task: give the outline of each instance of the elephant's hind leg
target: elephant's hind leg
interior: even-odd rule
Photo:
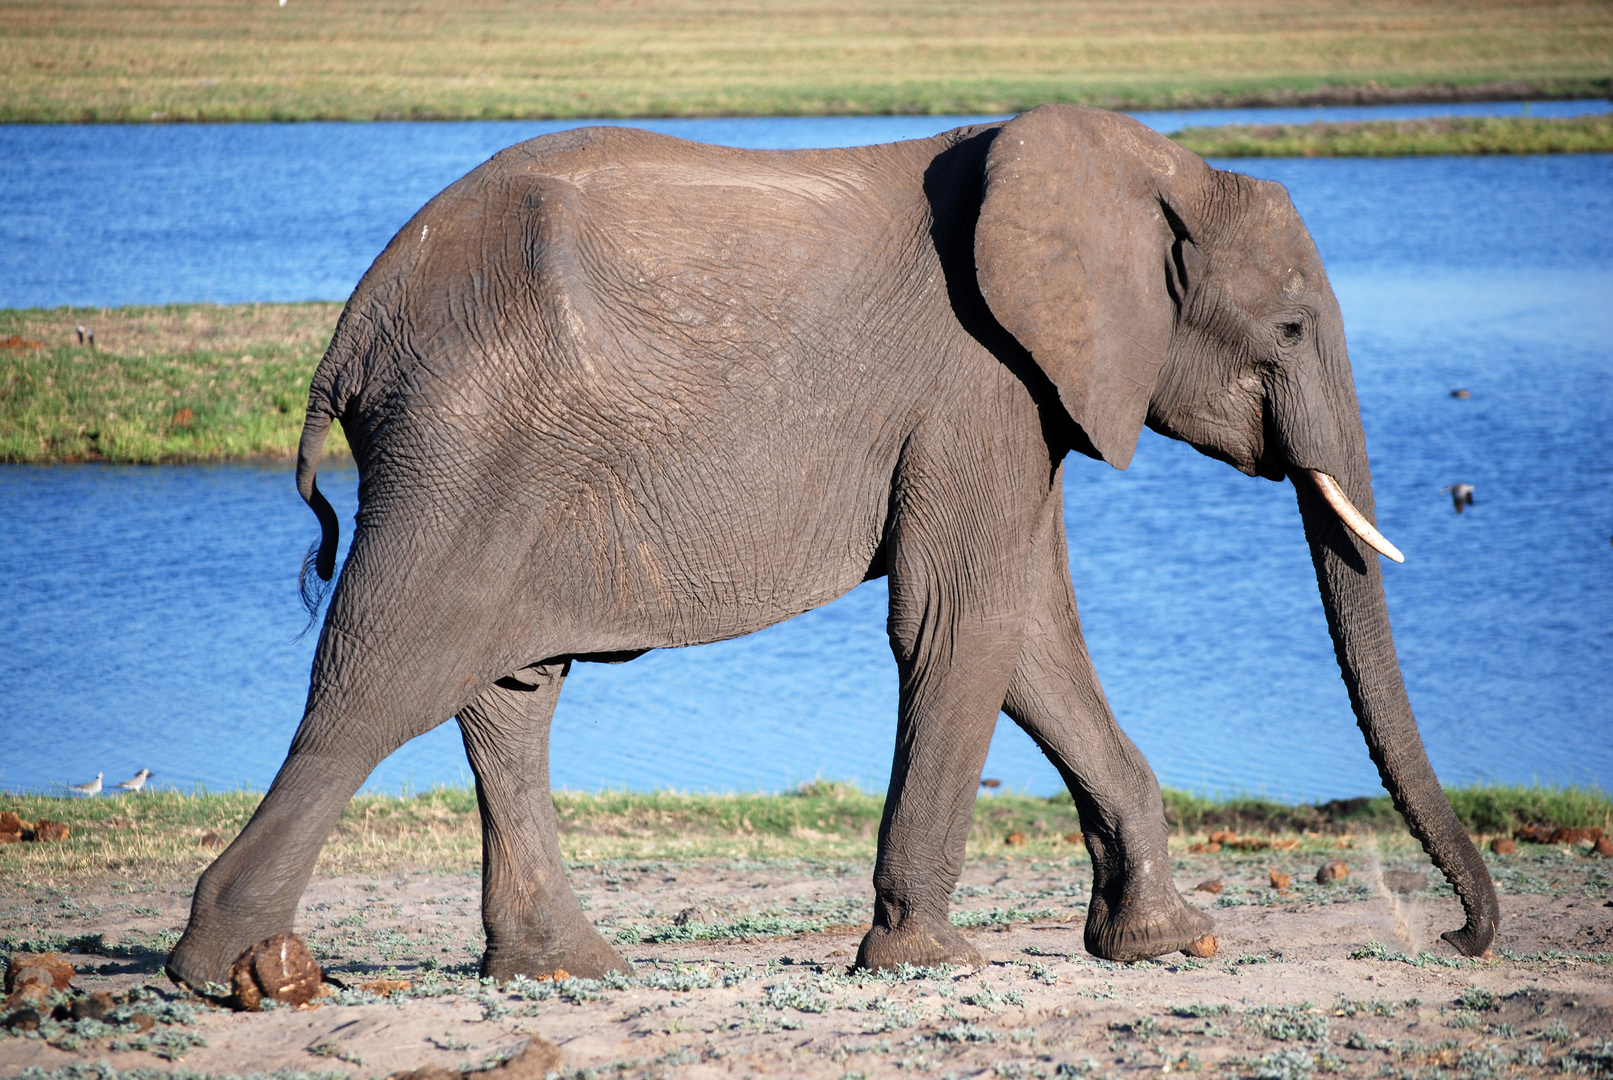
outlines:
[[[567,882],[558,843],[557,823],[550,791],[548,750],[551,719],[565,675],[565,664],[553,663],[526,669],[515,678],[499,681],[458,714],[468,758],[474,772],[483,827],[483,918],[487,941],[481,974],[503,982],[519,974],[534,977],[562,970],[576,977],[599,978],[609,971],[632,971],[631,965],[601,938],[583,912]]]
[[[1144,758],[1114,720],[1084,644],[1069,573],[1059,484],[1054,487],[1055,496],[1037,536],[1034,560],[1040,579],[1035,584],[1019,661],[1003,708],[1037,742],[1061,774],[1076,803],[1094,868],[1094,884],[1085,931],[1085,947],[1096,956],[1119,961],[1138,960],[1184,949],[1212,933],[1213,921],[1183,900],[1171,877],[1167,825],[1158,782]]]

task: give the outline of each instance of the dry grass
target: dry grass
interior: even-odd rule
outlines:
[[[1390,122],[1324,123],[1269,125],[1232,125],[1183,129],[1172,138],[1204,157],[1304,157],[1329,156],[1376,157],[1422,155],[1593,153],[1613,152],[1613,114],[1559,119],[1510,118],[1439,118]]]
[[[22,463],[98,460],[132,464],[294,456],[303,420],[309,380],[331,337],[341,305],[330,303],[219,306],[206,304],[97,309],[0,310],[0,461]],[[327,443],[328,453],[348,452],[338,426]],[[78,326],[94,331],[95,345],[78,344]]]
[[[1525,5],[1493,0],[1454,6],[1433,0],[1315,0],[1305,4],[1231,0],[1052,5],[1033,0],[950,0],[922,5],[849,3],[844,0],[759,0],[717,8],[700,0],[566,0],[540,5],[494,0],[470,6],[454,0],[416,0],[408,5],[340,0],[245,4],[221,0],[20,0],[0,7],[0,121],[442,118],[1006,112],[1047,101],[1160,106],[1290,97],[1323,87],[1394,88],[1517,82],[1548,93],[1605,93],[1613,54],[1613,8],[1599,0],[1558,0]],[[1528,93],[1524,85],[1494,92]]]
[[[586,793],[556,792],[563,855],[573,864],[633,860],[869,860],[874,853],[883,798],[840,783],[821,781],[785,794]],[[162,791],[116,798],[70,799],[37,795],[0,795],[0,810],[10,810],[30,821],[45,817],[69,823],[71,834],[65,842],[0,846],[0,874],[16,885],[33,886],[112,875],[145,882],[193,878],[218,852],[201,841],[210,830],[225,844],[246,824],[262,795],[250,792],[188,794]],[[444,787],[413,796],[361,795],[351,802],[320,857],[321,874],[355,874],[412,871],[466,873],[481,865],[480,824],[473,790]],[[1229,824],[1242,833],[1283,835],[1319,850],[1332,849],[1341,833],[1371,834],[1389,846],[1412,843],[1385,797],[1299,808],[1249,799],[1214,800],[1168,791],[1167,810],[1177,825],[1173,844],[1184,848],[1213,828]],[[983,797],[977,802],[969,844],[971,859],[1013,855],[1049,860],[1084,859],[1079,820],[1067,795],[1047,798],[1011,793]],[[1613,800],[1596,790],[1490,786],[1450,790],[1458,814],[1481,836],[1508,833],[1519,824],[1606,825],[1613,816]]]

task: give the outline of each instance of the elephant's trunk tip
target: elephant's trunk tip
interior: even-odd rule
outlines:
[[[1384,556],[1397,563],[1404,563],[1404,555],[1376,529],[1354,505],[1344,493],[1333,477],[1318,470],[1305,470],[1325,500],[1346,526],[1367,544]]]

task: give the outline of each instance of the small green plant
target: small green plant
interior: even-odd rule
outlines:
[[[937,1032],[936,1038],[941,1041],[955,1043],[992,1043],[1000,1041],[1002,1037],[999,1033],[988,1028],[964,1022]]]
[[[1284,1048],[1255,1061],[1249,1075],[1256,1080],[1309,1080],[1317,1070],[1317,1060],[1311,1054],[1298,1048]]]
[[[1330,1032],[1330,1018],[1315,1010],[1308,1002],[1295,1005],[1275,1005],[1250,1009],[1247,1014],[1249,1025],[1267,1037],[1279,1041],[1326,1042]]]
[[[1388,947],[1381,942],[1373,940],[1351,950],[1348,955],[1348,959],[1359,960],[1389,960],[1398,958],[1399,954],[1391,952]]]

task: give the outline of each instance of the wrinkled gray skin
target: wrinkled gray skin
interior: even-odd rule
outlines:
[[[1373,491],[1339,312],[1313,245],[1281,186],[1220,171],[1132,121],[1100,110],[1048,105],[1003,124],[965,128],[922,141],[830,151],[752,152],[698,145],[636,130],[592,128],[546,136],[504,151],[433,199],[392,241],[356,290],[313,382],[297,480],[324,525],[318,573],[332,573],[337,522],[313,481],[329,421],[340,418],[362,474],[356,535],[320,636],[305,716],[284,765],[248,827],[203,875],[169,973],[192,986],[220,980],[245,946],[288,929],[324,839],[369,771],[403,742],[457,716],[476,778],[484,829],[485,974],[500,979],[561,969],[586,977],[629,967],[584,916],[565,881],[548,783],[548,726],[569,663],[737,637],[830,601],[869,577],[890,577],[889,638],[900,672],[899,732],[874,877],[876,905],[857,963],[869,967],[981,960],[947,920],[980,773],[1000,707],[1043,747],[1074,795],[1096,871],[1085,944],[1097,956],[1131,960],[1182,949],[1212,929],[1172,885],[1159,785],[1110,712],[1083,643],[1067,565],[1060,464],[1071,449],[1126,467],[1143,423],[1253,475],[1293,478],[1340,666],[1371,754],[1406,821],[1463,898],[1468,924],[1446,936],[1465,954],[1483,953],[1496,927],[1493,885],[1431,772],[1398,671],[1375,555],[1343,527],[1300,469],[1325,470],[1369,518]]]

